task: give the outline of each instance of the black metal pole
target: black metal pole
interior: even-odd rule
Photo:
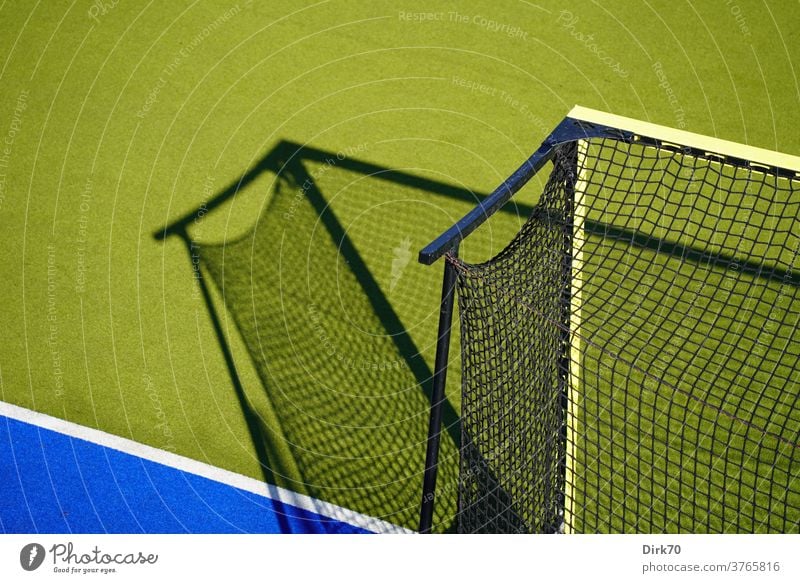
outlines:
[[[575,203],[575,187],[578,169],[577,142],[565,146],[563,163],[567,166],[564,197],[564,216],[561,284],[562,286],[560,301],[561,320],[558,373],[560,397],[559,401],[561,421],[558,465],[559,470],[558,481],[557,509],[552,521],[552,531],[557,532],[561,527],[565,517],[566,501],[566,477],[568,442],[568,426],[571,356],[571,328],[573,234]]]
[[[438,334],[431,400],[431,405],[423,482],[423,493],[420,514],[419,533],[430,533],[433,515],[442,419],[442,408],[445,401],[445,389],[455,292],[456,270],[451,261],[445,261],[439,319]],[[457,249],[452,252],[455,257]]]
[[[556,147],[561,144],[594,137],[613,137],[620,140],[631,141],[635,138],[633,133],[597,124],[590,124],[567,117],[553,131],[534,154],[527,160],[505,181],[460,220],[418,253],[420,263],[430,265],[449,250],[456,246],[511,199],[553,156]]]

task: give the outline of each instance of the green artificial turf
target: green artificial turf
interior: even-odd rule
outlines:
[[[280,415],[248,338],[225,293],[209,266],[208,293],[236,369],[238,393],[207,301],[198,291],[190,256],[181,237],[154,238],[154,234],[234,184],[284,139],[480,193],[489,192],[520,164],[575,104],[796,154],[800,151],[800,90],[795,67],[800,58],[797,2],[737,2],[736,13],[726,3],[596,3],[516,2],[370,2],[230,2],[127,3],[5,2],[0,7],[0,237],[4,251],[0,272],[5,292],[0,312],[5,341],[0,356],[0,399],[259,478],[264,477],[414,527],[413,481],[421,481],[420,444],[369,480],[402,475],[404,502],[384,505],[371,496],[346,498],[325,484],[308,488],[288,434],[265,432],[275,468],[262,469],[266,448],[254,437],[253,426],[275,428]],[[385,190],[330,202],[369,272],[430,369],[440,269],[416,265],[416,252],[471,206],[413,186]],[[210,249],[250,234],[256,222],[271,224],[270,210],[293,184],[264,171],[220,206],[189,225],[189,237]],[[469,258],[488,258],[509,240],[520,220],[509,212],[465,248]],[[379,325],[352,280],[340,292],[341,309]],[[281,370],[301,388],[325,367],[304,360],[305,350],[292,363],[303,370]],[[368,342],[346,344],[354,361],[396,350],[384,340]],[[323,198],[358,176],[342,171],[319,179]],[[424,416],[422,396],[409,392],[408,404],[419,424]],[[285,232],[297,246],[319,234],[289,227]],[[374,379],[360,388],[372,395],[391,390]],[[457,374],[448,389],[451,404],[458,410]],[[332,249],[326,249],[331,265],[348,266]],[[344,488],[361,488],[357,473]],[[535,203],[535,184],[524,201]],[[342,320],[342,335],[355,329]],[[393,436],[390,451],[404,440]]]

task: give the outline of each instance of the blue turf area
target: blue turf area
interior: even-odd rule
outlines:
[[[0,415],[0,531],[7,533],[343,533],[364,533],[361,528],[215,481],[99,445],[6,417]]]

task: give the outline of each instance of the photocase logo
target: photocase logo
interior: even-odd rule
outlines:
[[[23,547],[20,553],[20,563],[23,569],[27,571],[33,571],[40,567],[44,560],[46,553],[44,547],[37,543],[30,543]]]

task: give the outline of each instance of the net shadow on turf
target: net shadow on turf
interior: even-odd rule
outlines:
[[[438,308],[429,291],[438,287],[437,274],[427,269],[417,278],[410,248],[436,230],[441,220],[431,198],[457,204],[454,214],[476,203],[476,195],[468,190],[291,143],[281,143],[240,179],[203,204],[203,213],[212,212],[265,172],[276,175],[274,194],[245,236],[219,244],[193,241],[188,231],[198,212],[191,213],[155,234],[158,239],[179,234],[198,265],[204,296],[240,404],[267,481],[410,528],[416,528],[430,404],[430,366],[433,341],[428,323]],[[456,509],[457,454],[460,426],[455,406],[448,399],[445,412],[445,434],[435,530],[452,531]],[[242,386],[219,316],[220,301],[213,298],[208,286],[213,286],[245,345],[269,403],[266,412],[259,410]],[[408,208],[419,208],[427,219],[409,218]],[[521,205],[506,213],[515,219],[527,209]]]

